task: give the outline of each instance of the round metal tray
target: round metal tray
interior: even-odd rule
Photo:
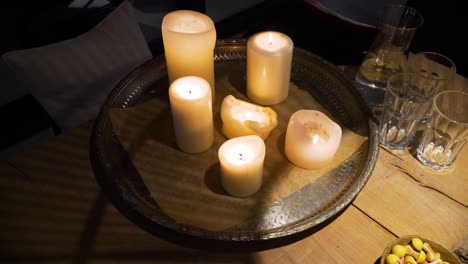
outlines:
[[[342,124],[355,133],[368,138],[356,152],[336,169],[321,177],[321,181],[307,185],[261,212],[247,223],[221,231],[214,231],[181,224],[166,215],[145,184],[113,130],[110,118],[110,109],[131,107],[156,97],[167,99],[168,81],[164,56],[156,57],[136,69],[120,82],[113,90],[102,107],[94,125],[90,145],[91,164],[97,180],[116,208],[134,223],[153,235],[190,247],[226,250],[261,250],[289,244],[312,234],[335,219],[354,199],[364,186],[371,174],[376,163],[379,147],[376,120],[363,98],[346,76],[332,64],[312,53],[295,47],[290,81],[306,91]],[[246,40],[227,40],[218,42],[215,49],[215,68],[239,63],[246,64]],[[297,203],[303,206],[297,208]]]

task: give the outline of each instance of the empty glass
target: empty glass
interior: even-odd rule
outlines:
[[[424,132],[422,139],[417,150],[417,157],[424,165],[436,170],[445,169],[449,167],[455,160],[468,138],[468,93],[453,90],[442,92],[435,96],[432,105],[432,110],[427,127]]]
[[[382,116],[380,123],[380,143],[392,149],[402,149],[409,145],[420,123],[426,116],[430,108],[433,96],[432,90],[428,90],[426,86],[422,85],[424,78],[414,73],[399,73],[389,78],[385,95]]]

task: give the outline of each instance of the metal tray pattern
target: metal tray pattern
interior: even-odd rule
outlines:
[[[154,200],[115,134],[110,121],[109,110],[116,107],[124,108],[138,104],[157,96],[167,96],[167,74],[164,56],[156,57],[136,69],[121,81],[113,90],[102,107],[94,125],[90,145],[91,164],[97,180],[116,208],[137,225],[151,234],[185,246],[200,248],[231,250],[261,250],[289,244],[312,234],[335,219],[355,198],[362,189],[370,176],[376,163],[379,148],[377,127],[375,117],[359,92],[345,75],[333,65],[315,54],[299,48],[294,49],[291,80],[300,87],[306,90],[340,122],[355,133],[368,137],[367,141],[349,158],[332,171],[320,177],[317,182],[306,186],[265,210],[258,217],[226,230],[216,232],[179,224],[165,214]],[[228,62],[238,61],[244,63],[246,59],[246,40],[226,40],[217,42],[215,50],[215,66]],[[294,205],[298,203],[302,204],[299,210]]]

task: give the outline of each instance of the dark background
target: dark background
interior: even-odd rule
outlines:
[[[264,0],[220,21],[215,21],[218,39],[231,38],[246,38],[253,33],[265,30],[273,30],[280,31],[290,36],[295,46],[309,50],[337,65],[359,65],[376,34],[375,28],[356,25],[324,13],[300,0]],[[0,11],[0,28],[1,32],[0,54],[13,50],[32,48],[75,37],[91,29],[119,4],[121,0],[115,0],[96,8],[68,8],[72,0],[45,0],[43,1],[9,1],[4,3]],[[463,9],[453,0],[440,1],[408,0],[407,5],[415,8],[424,16],[425,22],[417,32],[410,48],[410,52],[429,51],[438,52],[452,59],[457,67],[457,72],[466,77],[468,76],[466,31],[467,19],[462,15]],[[46,128],[54,127],[56,134],[60,132],[37,101],[28,94],[0,107],[0,119],[11,128],[1,132],[0,151]],[[158,12],[168,12],[175,9],[190,9],[202,12],[206,11],[205,2],[200,0],[132,0],[136,7],[140,4],[147,10]],[[152,31],[142,27],[154,57],[163,53],[162,39],[157,27]],[[89,6],[95,1],[89,0]],[[3,91],[0,87],[0,97]]]
[[[215,24],[219,38],[228,38],[241,35],[245,37],[252,33],[269,29],[282,31],[290,36],[298,47],[307,49],[337,64],[359,64],[363,56],[375,35],[375,30],[363,27],[352,25],[334,17],[320,12],[299,0],[267,0]],[[29,48],[48,44],[65,39],[74,37],[90,29],[110,12],[120,1],[114,0],[102,7],[90,9],[77,9],[67,8],[72,0],[47,0],[43,1],[11,1],[3,5],[1,14],[2,24],[2,40],[0,44],[0,54],[10,50]],[[434,51],[445,55],[454,61],[460,74],[468,76],[466,53],[467,42],[464,38],[465,28],[468,24],[466,18],[462,16],[463,9],[452,0],[442,1],[409,0],[407,5],[416,8],[423,15],[425,20],[423,25],[417,32],[410,48],[411,52],[426,51]],[[205,6],[203,1],[191,0],[180,0],[176,1],[151,1],[156,5],[166,5],[165,9],[191,9],[205,12]],[[163,52],[161,38],[156,38],[148,40],[151,48],[155,54]]]

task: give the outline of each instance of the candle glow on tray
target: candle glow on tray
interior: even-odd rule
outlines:
[[[218,151],[218,156],[220,163],[220,167],[221,183],[225,191],[229,194],[236,197],[245,197],[250,196],[257,192],[261,187],[263,182],[263,170],[265,154],[265,143],[259,136],[253,135],[238,137],[228,140],[222,144]]]
[[[214,143],[214,132],[212,108],[212,102],[211,89],[209,83],[205,80],[199,77],[193,76],[186,76],[176,80],[170,85],[169,94],[173,123],[176,139],[176,143],[181,150],[188,153],[198,153],[206,150]]]
[[[288,36],[279,32],[271,31],[267,31],[258,33],[250,37],[247,43],[247,94],[250,99],[259,104],[266,105],[275,105],[285,100],[289,93],[289,87],[293,48],[293,42]]]
[[[277,125],[277,115],[275,111],[268,107],[263,107],[238,99],[231,95],[227,95],[224,99],[221,106],[221,118],[223,123],[222,132],[227,138],[232,138],[240,136],[253,135],[258,135],[264,140],[269,136],[271,132]]]
[[[341,127],[320,111],[312,110],[299,110],[290,117],[286,133],[285,148],[285,152],[288,159],[297,166],[306,169],[322,169],[332,161],[341,141],[342,131]]]

